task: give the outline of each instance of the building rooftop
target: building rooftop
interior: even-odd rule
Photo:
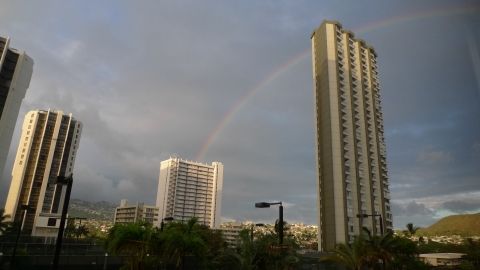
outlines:
[[[423,258],[433,258],[450,259],[457,259],[462,258],[462,257],[467,254],[461,253],[428,253],[424,254],[420,254],[419,256]]]

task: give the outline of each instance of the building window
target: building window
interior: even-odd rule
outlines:
[[[54,218],[49,218],[47,224],[47,226],[55,226],[56,224],[56,219]]]

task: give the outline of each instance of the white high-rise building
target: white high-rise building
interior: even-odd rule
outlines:
[[[67,115],[60,111],[39,110],[28,112],[23,123],[21,137],[12,173],[12,179],[5,207],[5,213],[11,216],[12,221],[20,222],[24,214],[22,226],[23,233],[35,236],[56,236],[60,221],[66,189],[66,185],[56,185],[57,176],[68,176],[72,174],[77,151],[79,146],[82,124],[73,118],[71,114]],[[28,205],[30,209],[26,211],[22,210],[22,205]]]
[[[29,86],[33,68],[33,60],[22,51],[18,51],[9,47],[10,38],[6,38],[0,37],[0,179],[3,174],[4,168],[11,142],[21,103]]]
[[[221,205],[221,201],[223,181],[223,164],[219,162],[214,162],[210,165],[189,161],[183,160],[179,158],[171,158],[160,163],[160,172],[156,206],[159,207],[159,218],[157,226],[160,226],[161,221],[165,218],[172,218],[175,220],[184,222],[194,217],[197,217],[199,223],[213,228],[218,228],[220,224]]]
[[[384,138],[382,109],[380,103],[380,92],[377,68],[376,54],[373,48],[360,39],[356,38],[353,33],[342,28],[341,23],[326,21],[311,35],[315,109],[318,196],[319,218],[319,250],[333,249],[337,243],[347,243],[353,241],[355,235],[359,235],[363,226],[367,227],[375,234],[392,227],[392,220]]]

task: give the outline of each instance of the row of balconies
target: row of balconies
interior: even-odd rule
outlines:
[[[176,194],[176,196],[188,197],[195,198],[205,198],[209,196],[210,197],[212,196],[212,192],[202,192],[190,193],[182,191],[177,191]]]

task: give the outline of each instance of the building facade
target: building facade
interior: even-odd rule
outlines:
[[[158,226],[164,218],[172,218],[178,221],[184,222],[194,217],[197,218],[199,223],[216,229],[220,224],[221,202],[223,179],[223,164],[219,162],[214,162],[210,165],[200,163],[196,162],[183,160],[179,158],[171,158],[160,163],[160,173],[156,204],[159,208],[160,212]]]
[[[24,216],[22,227],[23,233],[35,236],[56,236],[59,225],[66,190],[66,186],[56,184],[57,176],[68,176],[72,174],[77,151],[79,146],[82,124],[73,118],[71,114],[67,115],[60,111],[42,110],[28,112],[23,123],[21,136],[12,173],[12,179],[5,207],[5,213],[10,215],[13,221],[20,222]],[[30,209],[26,211],[22,209],[22,205],[28,205]]]
[[[392,220],[384,138],[382,110],[380,103],[379,83],[375,50],[360,39],[356,39],[353,33],[343,29],[339,22],[325,21],[313,33],[311,37],[315,108],[317,179],[318,187],[319,229],[319,251],[333,249],[336,243],[352,242],[354,236],[359,234],[362,227],[370,228],[373,233],[380,233],[383,224],[384,229],[392,229]]]
[[[219,229],[222,233],[223,238],[227,244],[229,248],[234,248],[238,246],[240,242],[240,234],[242,230],[253,228],[252,225],[248,225],[240,223],[232,222],[228,222],[226,223],[222,223],[219,228]]]
[[[0,37],[0,178],[3,174],[5,165],[11,142],[21,103],[29,86],[33,68],[33,60],[22,51],[18,51],[9,47],[10,39],[6,38]]]
[[[145,222],[151,224],[155,224],[158,222],[158,218],[159,208],[155,206],[149,206],[142,203],[137,203],[134,205],[129,205],[127,200],[122,200],[119,207],[116,208],[115,213],[114,220],[114,224],[124,224],[140,222]]]

